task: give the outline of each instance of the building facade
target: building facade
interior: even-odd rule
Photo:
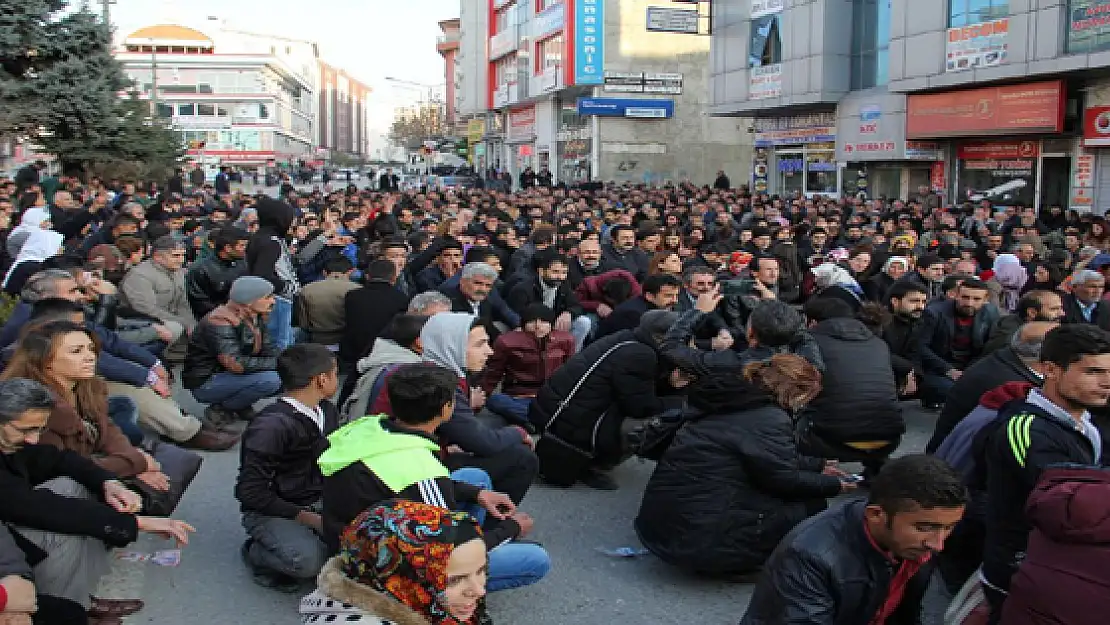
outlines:
[[[714,115],[752,115],[757,149],[749,170],[753,186],[776,193],[864,194],[873,197],[907,197],[924,185],[944,194],[950,202],[989,200],[998,205],[1051,206],[1104,213],[1110,202],[1110,136],[1110,3],[1105,0],[943,0],[935,3],[910,0],[743,0],[714,4],[711,105]]]
[[[745,120],[710,118],[707,99],[710,41],[696,31],[680,33],[648,30],[655,4],[646,0],[487,0],[489,38],[486,46],[486,119],[471,122],[468,135],[482,138],[477,166],[505,169],[516,179],[525,168],[549,169],[558,181],[614,180],[657,183],[669,180],[711,183],[718,170],[738,172],[750,163],[751,141]]]
[[[345,71],[319,60],[319,69],[317,154],[332,163],[341,156],[347,159],[369,159],[369,100],[371,88],[352,77]]]
[[[439,26],[443,34],[437,39],[437,50],[444,60],[444,77],[445,91],[444,108],[445,120],[448,128],[455,129],[460,116],[458,104],[459,72],[458,55],[461,44],[461,18],[454,18],[439,22]]]

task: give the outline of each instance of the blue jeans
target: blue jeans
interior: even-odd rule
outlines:
[[[108,396],[108,414],[113,423],[117,426],[133,445],[138,445],[144,440],[144,432],[138,427],[139,411],[137,403],[129,397],[123,396]]]
[[[276,395],[282,386],[276,370],[247,374],[218,373],[209,378],[203,385],[193,390],[192,393],[198,402],[221,407],[228,410],[236,411],[248,408],[258,400]]]
[[[527,586],[536,583],[548,573],[551,567],[550,557],[542,546],[530,543],[508,542],[494,548],[489,553],[489,572],[487,582],[487,591],[493,592]],[[473,485],[485,490],[492,490],[492,480],[484,470],[473,468],[461,468],[451,473],[451,478],[456,481]],[[477,504],[459,505],[459,510],[471,514],[481,526],[486,518],[486,511]]]
[[[292,325],[292,317],[293,305],[291,301],[281,297],[275,297],[274,304],[268,318],[267,329],[271,339],[279,352],[292,345],[295,341]]]
[[[486,406],[491,412],[503,417],[513,424],[523,424],[528,423],[528,419],[529,409],[532,402],[532,398],[522,397],[514,397],[499,393],[495,393],[488,398]]]
[[[139,346],[153,354],[156,358],[161,358],[167,347],[167,343],[160,340],[156,340]]]
[[[945,375],[939,375],[927,373],[923,375],[921,394],[922,401],[928,403],[945,403],[949,390],[953,387],[955,383],[952,379]]]

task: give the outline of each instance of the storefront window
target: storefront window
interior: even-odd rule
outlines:
[[[1010,11],[1009,6],[1009,0],[950,0],[949,9],[949,27],[959,27],[977,24],[1009,16]]]
[[[801,152],[795,153],[785,153],[779,152],[777,156],[777,167],[779,179],[778,189],[781,194],[790,196],[800,194],[805,190],[804,177],[805,158]]]
[[[1110,4],[1110,0],[1070,0],[1069,5],[1066,51],[1072,54],[1093,52],[1110,48]]]
[[[835,151],[831,148],[827,151],[814,149],[810,147],[805,158],[806,168],[806,182],[805,189],[807,193],[837,194],[837,164],[835,160]]]
[[[752,21],[751,28],[751,36],[749,54],[749,67],[759,67],[776,64],[782,62],[782,46],[780,32],[780,15],[776,14],[758,18]]]
[[[959,184],[963,199],[974,201],[988,200],[997,206],[1033,206],[1036,181],[1037,158],[1033,156],[1014,158],[987,158],[971,160],[961,160],[959,164]]]

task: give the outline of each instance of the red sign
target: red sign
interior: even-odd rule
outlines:
[[[1085,109],[1083,123],[1083,146],[1088,147],[1105,147],[1110,146],[1110,106],[1093,106]]]
[[[1033,158],[1039,155],[1039,141],[991,141],[987,142],[972,142],[961,144],[957,150],[958,159],[967,160],[1002,159]]]
[[[1064,81],[1058,80],[1017,85],[983,88],[932,94],[910,95],[907,100],[907,137],[911,139],[999,134],[1061,132],[1063,127],[1066,93]]]
[[[947,187],[946,180],[945,163],[941,162],[934,162],[931,167],[930,176],[930,182],[933,191],[937,193],[945,193]]]

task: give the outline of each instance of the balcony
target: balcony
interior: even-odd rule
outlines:
[[[498,33],[489,39],[489,60],[494,61],[507,55],[516,50],[519,46],[519,31],[517,26],[513,25]]]

